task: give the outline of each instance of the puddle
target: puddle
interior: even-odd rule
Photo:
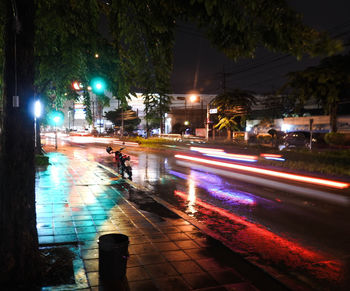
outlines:
[[[179,218],[179,216],[154,200],[146,193],[144,191],[129,187],[125,186],[123,190],[125,198],[129,200],[131,202],[136,204],[138,209],[142,211],[146,211],[151,213],[156,214],[161,217],[170,218]]]
[[[70,246],[68,247],[49,247],[41,248],[41,251],[47,254],[49,253],[54,254],[50,257],[53,257],[57,264],[56,269],[54,265],[50,266],[52,268],[48,275],[49,276],[54,276],[51,278],[47,278],[46,284],[50,286],[45,286],[41,288],[41,291],[53,291],[74,290],[81,289],[89,287],[87,278],[86,273],[84,267],[83,261],[80,256],[79,248],[74,246]],[[70,261],[71,263],[67,265],[60,264],[60,260],[65,262]],[[72,256],[72,260],[67,259],[67,256]]]

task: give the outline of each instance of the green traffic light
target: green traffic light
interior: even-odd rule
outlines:
[[[62,111],[59,111],[53,110],[48,113],[47,118],[48,124],[52,126],[61,126],[63,123],[64,119],[64,115]]]
[[[98,77],[91,80],[91,85],[92,89],[95,94],[100,94],[104,93],[106,86],[106,85],[105,81],[101,78]]]

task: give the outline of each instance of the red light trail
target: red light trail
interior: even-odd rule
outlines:
[[[276,177],[295,181],[308,183],[325,186],[341,189],[348,188],[349,184],[348,183],[330,180],[300,175],[270,170],[256,167],[237,164],[225,162],[214,160],[210,160],[191,156],[183,155],[175,155],[175,157],[179,159],[197,162],[212,165],[219,166],[227,168],[240,170],[248,172],[254,173]]]

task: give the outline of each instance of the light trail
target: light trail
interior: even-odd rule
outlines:
[[[117,140],[112,139],[114,138],[109,138],[86,136],[67,136],[64,138],[61,139],[69,140],[70,142],[77,143],[86,143],[84,144],[90,143],[94,143],[109,144],[111,143],[119,145],[128,146],[136,146],[140,145],[136,142],[132,142]]]
[[[285,160],[282,155],[274,154],[269,154],[263,153],[261,154],[260,155],[260,156],[265,158],[266,159],[270,160],[285,161]]]
[[[177,164],[178,164],[184,167],[190,167],[201,171],[214,173],[218,175],[223,176],[253,184],[260,185],[270,188],[273,188],[292,193],[293,195],[306,196],[313,199],[319,199],[324,200],[330,203],[335,204],[341,205],[346,207],[350,205],[350,199],[346,196],[320,190],[298,185],[286,184],[284,181],[280,182],[276,180],[272,180],[267,177],[261,177],[253,176],[248,174],[230,171],[220,168],[216,168],[201,164],[197,163],[192,163],[190,166],[188,161],[177,160]]]
[[[258,156],[237,154],[227,153],[222,149],[208,148],[194,147],[190,147],[190,150],[199,152],[207,156],[232,160],[236,160],[250,162],[255,162],[258,160]]]
[[[224,153],[224,150],[222,149],[208,148],[194,147],[190,147],[190,150],[195,151],[202,153],[208,153],[206,154],[215,153]]]
[[[183,155],[175,155],[175,157],[179,159],[197,162],[212,165],[249,172],[254,173],[265,175],[301,182],[325,186],[341,189],[348,188],[349,184],[344,182],[340,182],[331,180],[299,175],[276,171],[255,167],[237,164],[224,162],[216,160],[210,160],[191,156]]]
[[[219,152],[221,153],[211,153],[209,154],[207,153],[204,155],[219,158],[220,158],[232,160],[236,160],[250,162],[257,162],[258,158],[257,156],[244,155],[236,154],[223,153]]]

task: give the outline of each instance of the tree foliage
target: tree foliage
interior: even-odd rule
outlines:
[[[253,111],[251,115],[257,115],[262,116],[266,119],[272,120],[289,116],[295,112],[295,99],[290,96],[286,94],[279,95],[281,94],[276,95],[276,91],[275,93],[264,94],[262,99],[261,104],[265,110],[259,111]]]
[[[251,91],[250,92],[238,89],[233,89],[235,90],[225,92],[216,96],[212,101],[211,104],[217,108],[219,122],[215,126],[220,130],[225,128],[228,132],[228,138],[231,134],[231,130],[242,131],[245,127],[245,123],[247,118],[252,110],[252,106],[256,103],[256,99]]]
[[[336,133],[337,129],[337,111],[339,103],[347,98],[350,91],[350,54],[345,55],[339,55],[323,59],[319,65],[315,67],[310,67],[302,71],[288,73],[288,81],[281,90],[291,89],[290,95],[297,100],[302,107],[306,102],[312,98],[318,102],[318,103],[330,117],[331,130]]]
[[[141,121],[136,112],[132,110],[130,106],[128,106],[124,108],[118,108],[118,109],[105,112],[105,118],[111,121],[114,125],[118,127],[122,126],[123,121],[124,123],[124,129],[131,132],[135,130],[140,123]]]
[[[189,19],[196,22],[205,32],[208,37],[215,46],[229,57],[235,59],[239,57],[253,57],[257,47],[263,46],[272,51],[277,51],[290,53],[300,59],[305,53],[314,56],[322,54],[328,55],[337,52],[341,47],[341,42],[335,42],[330,39],[326,33],[319,32],[303,24],[302,15],[289,8],[285,0],[238,0],[234,1],[228,0],[190,0],[188,6],[183,10],[190,10]]]
[[[94,64],[94,55],[97,49],[97,44],[99,36],[97,29],[99,15],[97,2],[93,0],[83,1],[72,0],[68,1],[50,0],[37,0],[36,19],[35,50],[36,58],[36,91],[44,97],[46,96],[49,98],[48,102],[59,106],[63,103],[65,99],[76,99],[78,96],[72,87],[72,82],[77,81],[82,83],[86,86],[88,82],[89,71],[94,69],[90,67]]]

